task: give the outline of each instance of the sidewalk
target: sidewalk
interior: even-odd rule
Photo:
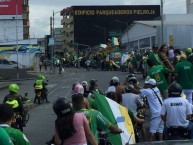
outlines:
[[[0,90],[8,88],[8,87],[10,83],[9,81],[5,82],[0,82]]]

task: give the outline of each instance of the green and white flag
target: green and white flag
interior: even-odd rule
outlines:
[[[118,38],[114,37],[112,37],[112,43],[114,46],[118,46],[119,45]]]
[[[124,145],[127,143],[131,144],[135,144],[135,138],[133,126],[129,114],[128,116],[128,112],[127,108],[124,107],[112,100],[94,91],[95,101],[97,105],[97,110],[101,112],[112,124],[117,123],[117,126],[124,132],[116,135],[112,134],[108,135],[108,138],[113,145]],[[119,123],[120,117],[122,121],[120,121]]]

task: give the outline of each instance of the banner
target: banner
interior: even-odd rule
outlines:
[[[17,1],[17,7],[18,13],[17,13],[18,15],[22,15],[22,0],[0,0],[0,15],[16,15],[16,3]]]

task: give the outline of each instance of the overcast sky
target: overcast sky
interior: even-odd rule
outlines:
[[[31,38],[38,38],[43,37],[46,35],[50,34],[50,23],[49,20],[51,15],[52,17],[53,10],[56,12],[60,11],[66,7],[82,5],[160,5],[160,0],[93,0],[43,0],[30,0],[29,7],[30,5],[30,34]],[[186,13],[186,0],[163,0],[164,2],[164,13],[167,14],[182,14]],[[58,14],[55,14],[55,27],[62,27],[62,25],[60,25],[61,18],[60,13],[56,13]]]

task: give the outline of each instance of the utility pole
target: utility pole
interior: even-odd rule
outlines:
[[[17,61],[17,81],[19,78],[19,71],[18,60],[19,62],[18,53],[18,0],[16,0],[16,47]]]
[[[55,43],[55,37],[54,39],[55,36],[55,29],[54,31],[55,27],[54,24],[55,26],[55,20],[54,15],[55,17],[54,9],[53,11],[53,33],[52,37],[54,40],[54,44]],[[55,53],[54,49],[54,45],[52,47],[52,52],[54,58],[54,53]],[[55,73],[55,61],[54,63],[54,75]]]
[[[161,32],[162,42],[161,40],[162,44],[160,45],[164,44],[164,21],[163,8],[163,0],[161,0]]]
[[[53,54],[52,50],[53,52],[53,48],[50,44],[49,48],[50,46],[51,52],[50,50],[51,54],[51,64],[50,73],[52,73],[53,69]],[[50,17],[50,32],[51,38],[53,36],[52,23],[52,17]],[[49,42],[48,41],[48,43],[49,43]]]

